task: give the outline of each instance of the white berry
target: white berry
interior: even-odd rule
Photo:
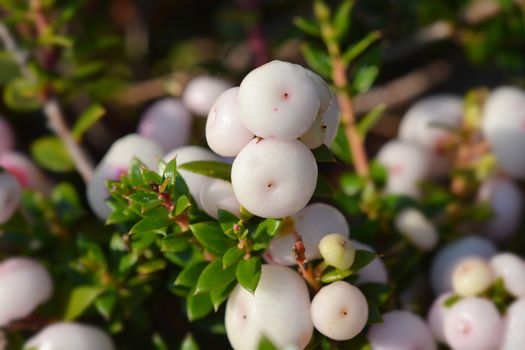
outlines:
[[[212,106],[206,122],[206,139],[209,146],[215,153],[224,156],[236,156],[254,137],[253,133],[248,130],[240,119],[239,111],[238,94],[239,88],[235,87],[229,89],[222,93]]]
[[[450,309],[450,308],[444,305],[445,301],[451,297],[454,293],[448,292],[443,294],[442,294],[435,300],[430,309],[427,318],[427,323],[431,332],[436,340],[441,343],[446,343],[445,335],[444,330],[444,321]]]
[[[452,135],[451,129],[458,129],[463,119],[463,102],[461,98],[451,95],[438,95],[425,98],[412,105],[402,119],[399,129],[399,138],[405,141],[414,143],[428,150],[428,153],[431,158],[430,165],[430,174],[439,176],[446,175],[450,171],[451,165],[449,159],[440,150],[442,142]]]
[[[339,103],[335,95],[332,92],[331,97],[331,104],[327,110],[327,111],[322,114],[322,116],[326,126],[326,135],[325,139],[324,144],[328,146],[331,146],[336,136],[339,125],[340,119],[340,110]]]
[[[435,256],[431,266],[430,274],[432,286],[435,294],[440,294],[444,292],[452,290],[452,275],[455,268],[462,260],[468,257],[479,257],[489,259],[498,251],[493,243],[480,237],[470,236],[456,241],[442,248]]]
[[[519,226],[525,205],[525,201],[520,189],[515,183],[508,179],[500,177],[496,177],[488,180],[483,183],[479,191],[478,200],[489,204],[493,212],[493,216],[487,221],[482,223],[481,228],[483,233],[495,241],[500,242],[511,238],[516,232]]]
[[[21,257],[14,257],[3,261],[0,265],[0,327],[6,326],[12,321],[26,317],[39,305],[43,303],[49,299],[52,293],[53,286],[51,278],[46,269],[38,262],[32,259]]]
[[[420,211],[412,208],[408,208],[399,213],[395,220],[396,229],[408,239],[412,243],[422,250],[427,251],[433,249],[436,245],[439,239],[437,231],[433,223],[428,220]]]
[[[257,349],[259,340],[263,335],[267,337],[279,348],[291,347],[302,349],[308,344],[313,332],[313,326],[310,314],[310,299],[308,289],[303,279],[294,271],[286,267],[275,265],[263,265],[261,278],[254,294],[252,294],[239,285],[233,290],[228,299],[225,316],[225,323],[227,335],[232,347],[237,350],[246,350]]]
[[[321,288],[312,300],[311,309],[311,315],[314,326],[319,332],[331,339],[343,341],[351,339],[361,332],[367,323],[368,315],[368,306],[366,298],[359,289],[344,281],[337,281]]]
[[[388,283],[388,272],[383,262],[380,257],[376,257],[376,258],[358,272],[358,278],[355,283],[359,285],[367,283]],[[362,250],[369,251],[375,253],[375,250],[370,246],[355,240],[351,240],[352,244],[356,250]]]
[[[213,104],[216,100],[223,92],[232,87],[230,82],[217,78],[209,76],[200,76],[192,79],[185,87],[182,96],[182,100],[185,106],[193,113],[198,116],[203,117],[207,116]]]
[[[493,302],[487,299],[476,297],[468,297],[458,301],[451,307],[446,316],[444,324],[445,336],[447,342],[453,349],[462,350],[485,350],[497,349],[501,343],[503,330],[503,321],[496,308]]]
[[[517,255],[510,253],[500,253],[492,257],[490,264],[497,277],[502,278],[506,290],[512,295],[517,298],[525,298],[525,261]]]
[[[350,268],[354,261],[355,257],[355,249],[346,236],[338,233],[332,233],[322,238],[319,244],[319,250],[326,264],[338,268],[336,269],[344,270]]]
[[[173,98],[165,98],[157,101],[147,108],[143,114],[137,128],[139,134],[156,142],[162,147],[164,151],[168,151],[174,148],[183,146],[188,143],[191,135],[192,121],[192,116],[180,100]]]
[[[240,116],[247,128],[258,137],[269,138],[287,141],[293,140],[304,134],[310,127],[319,111],[320,99],[315,85],[303,67],[291,63],[279,61],[272,61],[250,72],[241,83],[239,91]]]
[[[240,205],[234,194],[232,185],[226,181],[218,179],[212,179],[204,184],[200,192],[200,202],[204,211],[209,215],[217,219],[219,209],[227,210],[238,217],[240,217]]]
[[[411,197],[419,197],[420,193],[418,187],[419,183],[424,179],[428,172],[429,162],[427,152],[418,145],[398,140],[393,140],[386,143],[379,151],[377,157],[378,161],[387,168],[388,176],[385,192],[393,194],[404,195]]]
[[[21,153],[14,151],[8,151],[0,154],[0,166],[4,167],[9,172],[14,176],[15,176],[22,188],[28,189],[41,192],[45,194],[49,193],[52,189],[52,185],[50,181],[41,169],[27,156]]]
[[[503,350],[519,350],[525,348],[525,298],[521,298],[513,302],[507,310],[505,317],[505,329],[503,339],[503,343],[500,349]]]
[[[46,327],[26,342],[23,349],[50,350],[112,350],[116,349],[110,337],[105,332],[100,329],[95,327],[74,322],[58,322],[50,325]]]
[[[185,146],[178,148],[171,151],[162,158],[166,163],[176,158],[177,166],[194,161],[220,161],[219,157],[210,151],[202,147],[196,146]],[[188,187],[190,193],[197,203],[200,208],[202,208],[202,204],[200,202],[200,192],[202,188],[211,178],[182,169],[178,169],[178,172],[185,181]],[[160,166],[160,171],[163,172],[163,166]]]
[[[383,315],[383,323],[375,324],[369,330],[367,336],[373,350],[403,350],[412,349],[435,350],[437,347],[433,338],[425,322],[418,316],[408,311],[391,311]]]
[[[321,254],[318,247],[320,242],[323,237],[330,233],[337,232],[349,238],[349,226],[343,214],[335,207],[322,203],[314,203],[307,206],[290,218],[290,223],[286,222],[277,236],[273,238],[265,254],[265,259],[269,262],[284,265],[295,265],[293,249],[296,241],[295,232],[301,236],[305,249],[305,256],[307,260],[312,260],[321,258]]]
[[[306,69],[306,72],[313,82],[318,93],[320,101],[319,113],[323,113],[327,111],[327,110],[331,104],[332,100],[332,94],[328,85],[319,75],[308,69]]]
[[[324,142],[326,138],[326,125],[323,119],[322,115],[318,114],[311,126],[309,130],[299,138],[308,148],[313,149],[320,147]]]
[[[262,140],[254,139],[239,153],[232,166],[231,178],[235,194],[242,206],[252,213],[261,217],[284,217],[292,215],[304,208],[314,193],[317,179],[317,165],[311,151],[299,141],[281,141],[266,139]]]
[[[452,276],[452,284],[455,293],[462,296],[475,296],[480,294],[489,288],[495,280],[494,272],[488,262],[484,259],[477,257],[472,257],[464,259],[455,266]]]
[[[482,125],[482,130],[491,145],[496,157],[497,161],[503,170],[511,176],[518,178],[525,178],[525,152],[522,151],[525,147],[525,91],[514,87],[507,86],[501,87],[493,91],[487,100],[484,109]]]

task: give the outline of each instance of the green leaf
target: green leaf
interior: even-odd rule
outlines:
[[[192,321],[202,318],[209,314],[213,310],[213,306],[210,297],[210,295],[206,293],[202,293],[196,294],[191,290],[186,300],[187,314],[189,320]]]
[[[217,312],[222,303],[227,299],[230,294],[237,284],[235,281],[224,286],[217,288],[213,289],[210,293],[211,300],[215,311]]]
[[[443,304],[446,308],[450,308],[456,303],[462,299],[461,295],[453,294],[444,301]]]
[[[167,345],[162,337],[159,333],[155,333],[152,337],[152,342],[155,348],[155,350],[169,350],[168,346]]]
[[[222,259],[217,258],[206,266],[202,272],[197,282],[196,289],[196,293],[207,292],[211,291],[213,289],[221,287],[235,280],[236,265],[231,266],[223,270],[222,263]]]
[[[381,187],[385,185],[387,181],[388,177],[388,173],[387,168],[376,160],[373,160],[370,164],[370,174],[372,178],[373,181]]]
[[[98,104],[93,104],[86,110],[82,113],[75,123],[72,129],[72,135],[78,143],[81,141],[83,136],[85,132],[91,128],[106,112],[102,106]]]
[[[171,234],[163,238],[161,245],[161,251],[165,253],[175,253],[184,251],[190,247],[191,243],[192,234],[188,232],[181,234]]]
[[[316,161],[322,163],[337,163],[337,162],[329,148],[325,145],[324,144],[319,147],[315,149],[311,150],[314,156]]]
[[[253,294],[255,291],[261,276],[261,261],[259,257],[252,257],[246,260],[241,260],[238,265],[236,271],[236,276],[239,283],[241,285],[248,291]]]
[[[146,262],[142,264],[137,267],[137,272],[141,274],[149,274],[157,272],[164,269],[167,265],[167,261],[164,259],[159,258],[157,259],[151,260]]]
[[[369,264],[371,262],[378,257],[377,254],[369,251],[357,249],[356,252],[353,264],[350,268],[354,273],[359,271]]]
[[[354,173],[347,172],[342,175],[340,179],[340,186],[345,195],[351,196],[355,195],[362,191],[366,184],[366,180],[365,178]]]
[[[141,233],[154,231],[155,232],[160,232],[159,230],[164,228],[173,223],[168,217],[150,216],[152,217],[146,217],[138,222],[131,228],[130,233]]]
[[[336,40],[340,40],[346,34],[350,27],[351,23],[351,11],[354,4],[354,0],[343,0],[343,1],[337,10],[334,16],[333,20],[333,24],[335,35]]]
[[[196,262],[186,266],[179,274],[173,283],[177,286],[183,286],[192,288],[196,285],[199,277],[204,269],[208,264],[207,262]]]
[[[386,109],[386,104],[381,104],[376,106],[361,119],[358,124],[357,127],[359,133],[363,139],[366,137],[369,132],[377,123],[383,114]]]
[[[224,269],[234,265],[238,263],[242,258],[245,254],[245,251],[240,249],[239,248],[235,246],[236,247],[229,248],[224,255],[222,259],[223,263],[223,267]]]
[[[388,300],[392,294],[393,290],[387,284],[381,283],[370,282],[361,285],[359,287],[368,300],[376,305],[381,306]]]
[[[325,78],[329,79],[331,76],[331,71],[332,71],[330,58],[325,51],[306,43],[301,44],[301,51],[305,59],[310,67],[316,72]]]
[[[71,294],[68,303],[65,313],[64,318],[66,320],[73,320],[80,316],[89,306],[91,306],[98,296],[102,293],[103,289],[99,287],[87,286],[82,286],[74,289]]]
[[[4,101],[9,108],[19,111],[33,111],[41,108],[42,104],[39,95],[39,87],[34,83],[21,78],[17,78],[10,81],[6,86],[4,90]]]
[[[325,271],[321,277],[321,281],[324,283],[331,283],[337,281],[342,280],[352,275],[353,271],[349,269],[343,270],[336,269],[334,268],[330,268]]]
[[[46,136],[41,138],[40,138],[31,144],[31,154],[38,164],[46,169],[58,172],[67,172],[74,169],[74,164],[71,159],[69,154],[63,143],[59,138],[52,136]]]
[[[217,222],[203,222],[191,225],[190,224],[190,229],[201,244],[212,253],[221,256],[232,246],[236,245],[236,242],[230,239],[225,235],[220,226]]]
[[[350,146],[346,136],[344,128],[340,124],[339,126],[334,141],[330,147],[330,148],[334,155],[342,161],[348,164],[352,163],[352,158]]]
[[[320,37],[321,36],[321,32],[318,24],[315,22],[309,19],[307,19],[303,17],[295,17],[293,20],[294,25],[296,26],[304,32],[308,34],[316,37]]]
[[[101,315],[107,320],[111,319],[110,318],[117,300],[117,296],[115,292],[110,292],[102,295],[97,298],[95,302],[95,306],[100,315]]]
[[[188,197],[184,195],[183,195],[179,197],[178,196],[176,203],[175,217],[183,213],[185,210],[191,206],[191,203]]]
[[[264,220],[258,224],[253,234],[254,245],[252,249],[256,251],[265,249],[269,244],[270,240],[278,233],[283,223],[283,219],[276,219],[270,218]]]
[[[257,349],[260,350],[278,350],[278,349],[269,339],[264,336],[263,335],[259,342]]]
[[[185,338],[181,345],[180,350],[199,350],[199,347],[197,343],[193,337],[190,333],[188,333]]]
[[[344,52],[343,56],[343,60],[345,64],[349,64],[360,55],[364,52],[374,43],[381,37],[381,33],[377,31],[374,31],[369,33],[363,38],[358,42],[352,45]]]
[[[19,67],[10,54],[4,51],[0,51],[0,85],[4,85],[16,78],[20,75]]]
[[[362,66],[355,72],[353,82],[353,91],[355,95],[361,94],[368,91],[378,76],[379,74],[379,68],[376,66]]]
[[[320,175],[318,175],[314,196],[319,197],[330,198],[334,198],[335,194],[335,191],[332,186],[329,182],[324,176]]]
[[[187,170],[191,172],[209,177],[220,179],[231,182],[231,165],[226,163],[214,161],[195,161],[178,165],[179,169]]]

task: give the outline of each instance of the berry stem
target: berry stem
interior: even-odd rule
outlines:
[[[314,11],[315,15],[320,22],[322,38],[327,48],[329,54],[332,67],[332,79],[337,91],[336,95],[341,109],[341,119],[349,144],[353,162],[355,168],[357,173],[362,176],[367,177],[369,173],[368,159],[365,151],[363,139],[357,130],[356,120],[351,97],[348,87],[347,70],[348,66],[343,60],[340,47],[335,38],[335,31],[330,19],[330,15],[324,3],[320,0],[316,0],[314,4]]]

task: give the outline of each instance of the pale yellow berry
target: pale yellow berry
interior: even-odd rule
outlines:
[[[495,278],[494,272],[488,262],[483,259],[476,257],[471,257],[463,260],[454,268],[452,279],[453,288],[456,293],[462,296],[475,296],[487,290],[493,282]]]
[[[354,261],[355,257],[355,249],[347,237],[338,233],[333,233],[324,237],[319,244],[319,249],[323,258],[327,264],[341,270],[344,270],[350,268]]]

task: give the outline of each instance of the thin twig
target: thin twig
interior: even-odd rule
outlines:
[[[79,173],[87,184],[90,180],[93,173],[93,166],[91,161],[83,149],[74,139],[65,121],[64,115],[55,97],[49,92],[42,95],[43,105],[43,111],[47,118],[49,128],[62,140],[72,159]],[[27,62],[27,55],[23,50],[19,49],[13,36],[5,24],[0,20],[0,39],[3,43],[6,51],[10,53],[18,65],[24,78],[33,82],[37,81],[36,76],[28,69]],[[38,30],[46,30],[42,27],[42,18],[38,16],[39,20]]]

